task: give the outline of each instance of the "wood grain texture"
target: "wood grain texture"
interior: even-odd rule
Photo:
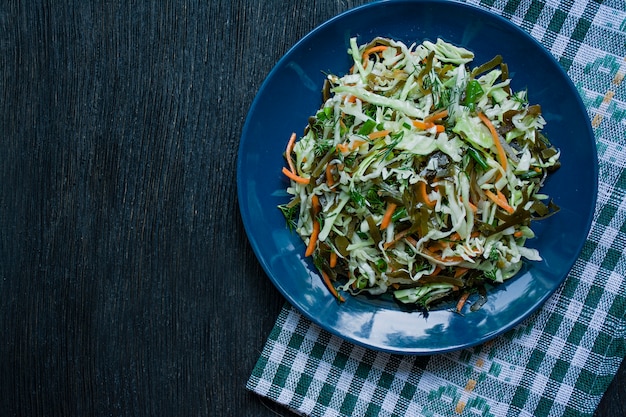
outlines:
[[[283,300],[262,271],[247,242],[238,211],[235,170],[239,138],[248,108],[267,73],[291,45],[320,23],[365,1],[159,1],[102,1],[5,1],[0,7],[0,131],[2,135],[0,161],[0,416],[267,416],[292,414],[246,391],[245,384],[282,305]],[[623,365],[596,416],[624,415],[626,371]]]

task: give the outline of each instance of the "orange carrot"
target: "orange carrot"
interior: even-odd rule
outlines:
[[[416,239],[411,236],[406,236],[405,239],[408,243],[415,247],[417,247],[418,242],[417,241]]]
[[[296,137],[296,133],[294,132],[291,136],[287,144],[285,152],[285,157],[289,166],[289,170],[293,173],[294,173],[295,175],[296,171],[291,155],[295,143]]]
[[[419,183],[418,181],[418,188],[421,198],[426,205],[431,208],[435,207],[435,202],[431,201],[428,195],[425,182],[420,181]]]
[[[311,197],[311,201],[314,214],[317,215],[321,210],[321,206],[320,204],[318,195],[314,194]]]
[[[457,232],[453,232],[449,237],[448,239],[455,242],[460,240],[461,238],[460,234]]]
[[[321,270],[320,270],[324,283],[325,283],[329,290],[339,301],[344,302],[345,300],[338,292],[337,290],[332,283],[328,274]]]
[[[394,245],[398,242],[404,238],[405,238],[409,231],[409,229],[406,229],[394,235],[393,240],[384,244],[383,247],[385,250]]]
[[[373,53],[381,52],[387,49],[387,46],[383,45],[379,45],[368,49],[365,52],[363,55],[367,57]]]
[[[507,160],[506,155],[494,126],[488,118],[481,112],[477,112],[478,117],[480,118],[482,122],[486,125],[490,132],[497,150],[497,156],[501,166],[506,172],[507,166]]]
[[[430,122],[415,120],[411,123],[418,129],[423,130],[428,130],[434,127],[436,128],[436,132],[439,133],[445,131],[445,127],[442,125],[432,123],[434,122]]]
[[[432,127],[434,125],[431,123],[427,123],[422,121],[416,120],[415,120],[411,123],[418,129],[422,130],[426,130]]]
[[[478,209],[476,205],[475,205],[470,201],[467,202],[467,203],[474,214],[475,213],[479,210]],[[460,201],[463,202],[463,200],[464,199],[460,198]]]
[[[345,123],[343,119],[343,118],[345,115],[343,112],[342,115],[340,119],[339,118],[339,123],[342,129],[345,129],[346,127]]]
[[[450,246],[449,242],[441,241],[433,241],[433,242],[429,244],[428,248],[427,248],[429,252],[435,253],[436,252],[442,251]]]
[[[369,139],[376,139],[378,138],[387,136],[391,131],[389,130],[384,130],[380,131],[377,131],[373,132],[368,135]]]
[[[332,251],[330,254],[329,265],[332,269],[333,268],[337,265],[338,257],[336,252]]]
[[[332,168],[331,164],[327,164],[325,170],[326,182],[329,187],[332,187],[334,184],[334,180],[332,172]]]
[[[499,206],[500,206],[501,202],[497,195],[495,194],[490,190],[485,189],[484,192],[487,197]]]
[[[392,202],[388,204],[388,205],[380,226],[380,229],[383,230],[387,228],[391,222],[392,217],[394,212],[398,205]]]
[[[440,120],[448,116],[448,111],[449,110],[445,109],[438,112],[432,114],[426,117],[424,120],[425,123],[433,122],[437,120]]]
[[[461,267],[457,267],[455,271],[454,276],[456,278],[458,278],[465,274],[468,270],[468,268]]]
[[[314,253],[316,245],[320,231],[320,224],[317,218],[317,215],[321,209],[317,195],[313,194],[311,198],[312,208],[313,214],[312,218],[313,224],[313,228],[305,254],[306,257],[310,256]]]
[[[354,140],[351,147],[352,150],[355,150],[365,143],[367,143],[366,141],[362,140]]]
[[[381,52],[387,49],[387,46],[383,45],[379,45],[368,49],[364,52],[362,56],[363,66],[365,69],[367,66],[368,58],[371,54]]]
[[[349,153],[350,151],[349,147],[345,144],[337,144],[336,146],[337,150],[343,154]]]
[[[456,312],[459,313],[460,313],[463,307],[466,303],[469,297],[469,292],[464,292],[463,294],[458,301],[456,308]]]
[[[287,169],[287,167],[283,167],[282,171],[284,175],[297,182],[303,184],[308,184],[310,181],[310,179],[301,177]]]
[[[461,256],[453,256],[445,257],[441,255],[437,254],[433,252],[428,249],[424,248],[423,250],[424,254],[425,254],[439,261],[444,262],[463,262],[465,259]]]
[[[442,270],[441,266],[440,265],[436,265],[434,270],[433,271],[430,275],[431,276],[437,276]]]
[[[432,114],[428,116],[424,119],[424,122],[429,123],[433,123],[442,119],[443,119],[448,116],[448,111],[449,110],[445,109],[438,112]],[[440,124],[436,124],[436,130],[439,134],[440,133],[446,130],[444,126]]]
[[[523,232],[521,230],[517,230],[519,231],[514,232],[513,236],[516,238],[519,238],[523,236]]]
[[[314,253],[316,245],[317,240],[320,232],[320,225],[319,221],[315,220],[313,220],[313,228],[305,254],[305,258],[310,256]]]
[[[504,209],[511,214],[515,211],[509,204],[505,196],[504,195],[500,190],[496,189],[496,195],[501,202]]]
[[[515,209],[509,205],[504,196],[499,190],[497,195],[492,192],[493,191],[488,190],[484,190],[485,195],[499,206],[510,214],[514,213]]]

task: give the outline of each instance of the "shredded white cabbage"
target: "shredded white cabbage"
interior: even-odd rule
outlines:
[[[374,295],[392,292],[398,300],[428,308],[438,299],[455,297],[465,299],[468,292],[477,291],[483,294],[485,285],[509,279],[520,270],[524,259],[535,261],[542,259],[536,250],[525,247],[526,240],[535,236],[529,226],[531,221],[553,214],[559,209],[552,203],[544,204],[545,196],[538,193],[548,173],[559,167],[559,153],[540,132],[545,124],[539,106],[527,104],[525,92],[513,93],[507,68],[498,57],[484,65],[470,69],[474,56],[472,52],[441,40],[408,46],[397,40],[378,38],[363,46],[353,37],[348,53],[354,61],[352,69],[344,76],[328,75],[325,101],[294,146],[289,146],[285,156],[291,164],[283,170],[291,179],[287,192],[293,197],[281,207],[289,222],[304,241],[318,268],[328,279],[340,283],[339,290],[353,293],[366,292]],[[335,287],[331,285],[331,291],[341,298]]]

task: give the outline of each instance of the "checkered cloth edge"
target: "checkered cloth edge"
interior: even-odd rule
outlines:
[[[485,0],[468,2],[500,14],[524,29],[550,50],[572,79],[588,110],[597,143],[600,175],[599,192],[592,227],[581,254],[565,282],[541,309],[520,325],[491,342],[470,349],[427,357],[405,356],[376,352],[351,344],[317,327],[288,305],[283,308],[247,384],[249,389],[306,416],[529,416],[591,416],[625,355],[626,325],[626,169],[626,84],[623,80],[626,73],[626,5],[623,0],[605,1],[602,5],[595,1]]]

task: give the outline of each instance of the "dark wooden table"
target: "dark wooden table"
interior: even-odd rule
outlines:
[[[238,211],[235,173],[239,136],[249,107],[261,83],[278,59],[301,37],[328,18],[365,1],[105,1],[32,1],[4,1],[0,7],[0,134],[0,374],[0,416],[258,416],[291,415],[288,411],[262,400],[245,390],[246,382],[284,301],[263,273],[247,241]],[[596,416],[624,416],[626,369],[623,365]]]

